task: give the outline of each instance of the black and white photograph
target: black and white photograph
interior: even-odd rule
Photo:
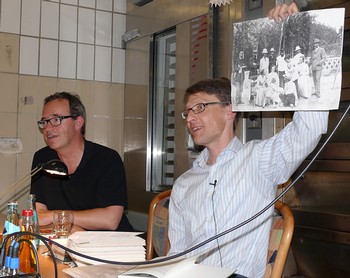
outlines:
[[[331,110],[338,109],[341,91],[343,35],[344,31],[344,15],[345,9],[341,8],[301,12],[291,16],[284,22],[277,23],[267,18],[258,19],[233,24],[232,72],[231,77],[233,111],[285,111],[308,110]]]

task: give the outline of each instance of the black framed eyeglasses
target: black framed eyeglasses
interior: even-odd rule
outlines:
[[[53,127],[57,126],[61,125],[61,124],[64,119],[71,118],[76,118],[78,117],[73,115],[69,115],[67,116],[55,116],[49,119],[43,120],[43,119],[38,121],[37,124],[40,129],[43,129],[47,127],[48,123],[50,123]]]
[[[200,103],[196,104],[190,108],[185,110],[181,113],[182,118],[185,120],[186,120],[190,111],[191,111],[195,114],[198,114],[204,111],[205,111],[206,106],[216,104],[224,104],[228,105],[230,103],[228,102],[209,102],[207,103]]]

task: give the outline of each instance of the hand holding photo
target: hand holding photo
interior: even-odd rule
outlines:
[[[233,108],[234,111],[280,111],[313,110],[331,110],[338,109],[340,99],[342,72],[342,59],[344,20],[345,8],[327,9],[302,12],[290,16],[286,21],[277,23],[273,20],[266,18],[236,23],[233,24],[233,31],[232,68],[231,79],[232,87],[231,91]]]

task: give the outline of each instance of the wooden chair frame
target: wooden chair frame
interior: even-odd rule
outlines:
[[[283,273],[284,268],[287,258],[294,230],[294,217],[290,207],[281,201],[277,201],[275,204],[275,210],[279,211],[282,216],[284,221],[284,225],[282,237],[280,243],[277,254],[271,274],[270,278],[281,278]]]
[[[153,258],[155,254],[154,249],[152,237],[153,235],[153,230],[154,212],[159,201],[163,200],[165,198],[169,197],[171,193],[171,189],[166,191],[165,191],[158,194],[153,198],[151,202],[149,207],[148,222],[147,240],[146,243],[146,260],[149,260]]]

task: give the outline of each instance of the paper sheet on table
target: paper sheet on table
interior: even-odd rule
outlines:
[[[145,240],[137,236],[142,233],[132,232],[110,232],[88,231],[75,232],[70,236],[67,242],[67,247],[78,252],[91,257],[114,262],[139,262],[145,260]],[[88,265],[91,264],[96,265],[106,263],[97,260],[85,258],[71,253],[71,257],[78,266]]]
[[[88,231],[78,231],[69,236],[69,240],[75,243],[79,247],[84,248],[88,246],[101,247],[125,246],[136,245],[145,245],[145,240],[137,236],[143,233],[137,232],[110,232]]]
[[[77,278],[114,278],[118,277],[118,275],[134,267],[134,266],[113,265],[111,264],[104,264],[102,265],[95,265],[70,268],[63,269],[63,273],[64,272],[72,277]]]

